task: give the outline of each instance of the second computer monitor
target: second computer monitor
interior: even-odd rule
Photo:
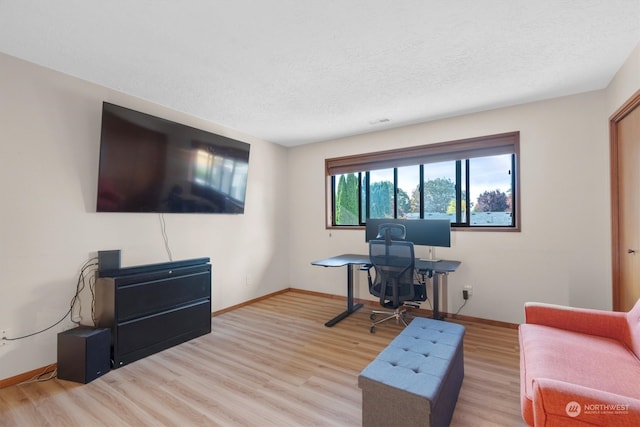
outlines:
[[[451,225],[450,220],[446,218],[436,219],[388,219],[376,218],[376,219],[367,219],[365,239],[368,243],[368,241],[376,238],[380,224],[389,223],[396,223],[404,225],[406,229],[406,236],[405,240],[410,241],[417,245],[437,247],[451,247]]]

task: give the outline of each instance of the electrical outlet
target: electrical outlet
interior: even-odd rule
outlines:
[[[473,286],[469,285],[465,285],[463,288],[463,294],[466,290],[467,296],[468,297],[464,299],[466,299],[470,298],[473,294]]]
[[[1,329],[0,330],[0,345],[6,345],[10,343],[10,341],[5,339],[8,337],[12,337],[11,336],[9,328],[3,328]]]

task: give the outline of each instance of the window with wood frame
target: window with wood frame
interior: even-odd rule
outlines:
[[[520,231],[519,208],[519,131],[501,134],[335,158],[325,160],[327,187],[327,226],[333,228],[363,227],[368,218],[449,218],[453,229]]]

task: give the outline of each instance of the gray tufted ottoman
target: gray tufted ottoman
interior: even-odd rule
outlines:
[[[416,318],[359,374],[358,383],[362,391],[362,412],[363,426],[368,427],[376,426],[387,427],[398,425],[407,426],[448,426],[454,410],[464,375],[463,352],[463,337],[465,330],[462,325],[424,318]]]

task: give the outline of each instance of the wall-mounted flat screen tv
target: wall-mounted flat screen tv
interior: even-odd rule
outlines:
[[[240,214],[244,212],[250,149],[250,144],[112,104],[103,102],[97,200],[97,212],[213,213]]]

